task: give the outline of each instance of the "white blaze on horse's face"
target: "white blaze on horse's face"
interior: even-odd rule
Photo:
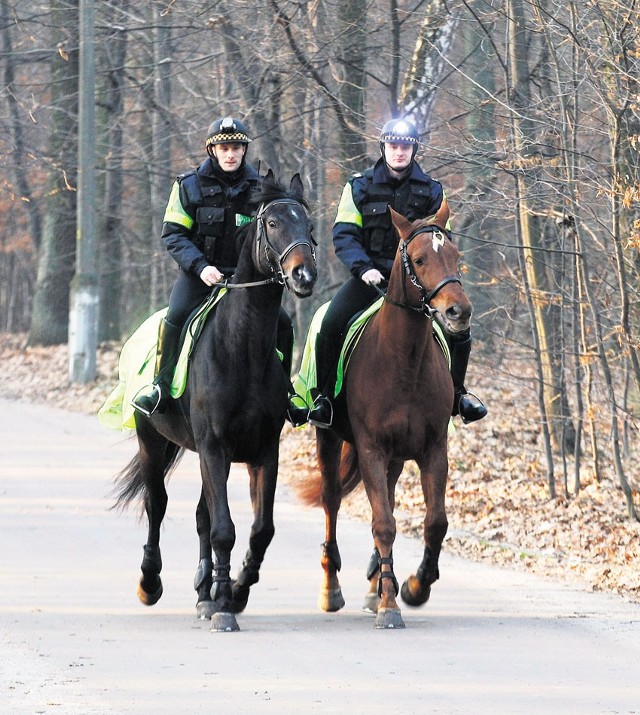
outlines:
[[[438,253],[440,247],[444,246],[445,242],[445,238],[443,233],[439,231],[434,231],[432,237],[432,246],[435,253]]]

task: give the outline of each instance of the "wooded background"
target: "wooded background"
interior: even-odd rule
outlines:
[[[524,384],[538,402],[551,497],[560,481],[566,494],[579,492],[584,464],[598,477],[603,450],[611,459],[631,517],[637,464],[627,464],[630,445],[638,441],[640,366],[638,359],[640,232],[638,143],[640,139],[640,10],[637,1],[583,0],[377,0],[268,0],[201,2],[190,0],[102,0],[96,4],[97,225],[100,340],[123,340],[149,314],[166,303],[176,270],[159,239],[164,210],[174,176],[202,162],[207,127],[214,118],[229,114],[244,118],[254,139],[248,159],[287,181],[300,171],[312,209],[321,275],[313,300],[286,304],[302,337],[315,307],[329,298],[346,275],[332,251],[331,229],[344,179],[377,159],[380,127],[391,116],[412,116],[422,136],[421,166],[443,183],[453,210],[454,240],[464,252],[464,285],[474,304],[474,360],[485,359],[519,389]],[[78,0],[1,0],[0,11],[1,72],[0,149],[3,171],[0,199],[0,332],[27,332],[30,345],[58,345],[68,340],[70,284],[75,270],[78,133],[79,21]]]

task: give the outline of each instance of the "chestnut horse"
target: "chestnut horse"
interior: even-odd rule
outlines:
[[[255,220],[237,236],[240,249],[238,264],[224,296],[204,326],[190,361],[186,388],[182,397],[172,400],[163,414],[155,413],[148,417],[136,412],[136,430],[140,451],[119,476],[117,505],[124,506],[136,498],[142,498],[148,519],[148,532],[137,595],[145,605],[154,605],[162,595],[160,529],[168,503],[165,480],[186,449],[199,453],[202,491],[195,518],[200,542],[200,559],[195,579],[198,618],[212,619],[212,630],[227,631],[239,630],[235,614],[243,610],[248,600],[250,587],[258,581],[261,563],[274,534],[273,509],[279,458],[279,441],[287,409],[287,395],[290,384],[276,353],[276,331],[284,287],[297,297],[310,297],[317,278],[316,256],[300,178],[296,173],[288,191],[278,184],[270,171],[262,182],[261,204]],[[236,536],[227,498],[227,482],[232,462],[247,463],[254,517],[246,556],[237,580],[230,579],[230,559]]]
[[[410,576],[402,586],[401,595],[406,604],[419,607],[429,599],[431,586],[439,577],[438,559],[448,524],[445,509],[445,491],[448,472],[447,438],[454,397],[453,385],[445,355],[434,336],[433,319],[451,334],[468,329],[472,308],[458,277],[459,252],[441,228],[422,219],[412,223],[391,209],[392,219],[400,238],[384,301],[379,311],[369,320],[349,359],[343,391],[336,401],[332,429],[316,429],[318,463],[321,474],[300,485],[299,494],[307,503],[324,506],[326,521],[326,535],[321,562],[325,574],[317,604],[326,611],[338,611],[344,604],[338,577],[341,561],[336,538],[336,523],[342,497],[363,481],[372,509],[372,531],[375,549],[369,569],[370,591],[365,602],[366,610],[377,611],[376,628],[404,628],[404,622],[396,600],[399,590],[393,567],[392,550],[395,538],[394,491],[406,460],[416,460],[427,508],[424,523],[425,553],[415,575]]]

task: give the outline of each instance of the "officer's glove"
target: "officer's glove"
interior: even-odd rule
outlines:
[[[368,285],[377,285],[385,280],[383,275],[377,269],[373,268],[368,270],[362,275],[361,280]]]

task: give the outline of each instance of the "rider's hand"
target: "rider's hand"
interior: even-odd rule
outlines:
[[[385,280],[383,275],[377,269],[373,268],[368,270],[361,276],[361,280],[365,283],[369,285],[377,285]]]
[[[211,286],[217,283],[223,279],[223,274],[214,266],[209,265],[204,268],[201,272],[199,277],[206,285]]]

